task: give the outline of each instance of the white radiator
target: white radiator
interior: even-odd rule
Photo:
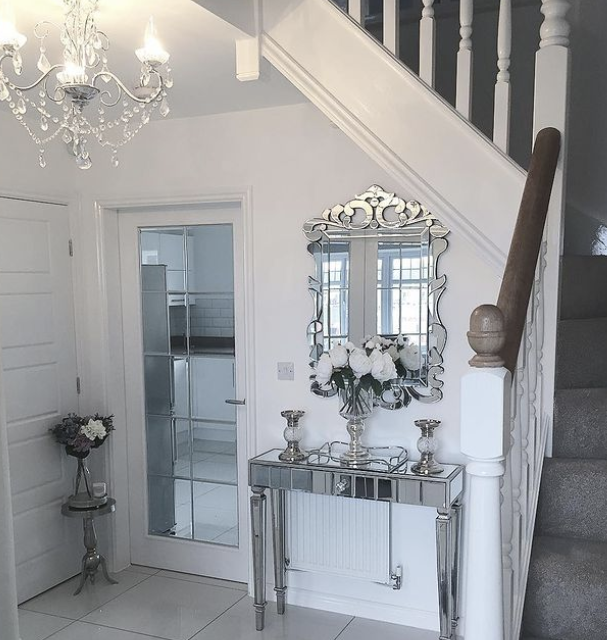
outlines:
[[[316,572],[363,579],[386,584],[390,584],[390,503],[320,495],[301,492],[289,492],[287,502],[287,555],[290,569]]]

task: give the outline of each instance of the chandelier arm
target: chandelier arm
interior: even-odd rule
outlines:
[[[91,82],[92,86],[96,86],[96,82],[98,78],[107,77],[114,81],[122,92],[123,92],[132,100],[140,104],[150,104],[156,100],[164,89],[164,81],[161,75],[156,72],[153,73],[159,78],[159,85],[154,94],[147,98],[139,98],[131,92],[117,76],[111,72],[102,70],[94,75]],[[114,106],[120,101],[121,95],[118,98],[114,103],[108,103],[103,100],[103,95],[110,95],[107,90],[100,93],[100,99],[104,105],[109,107]]]
[[[12,89],[21,91],[22,92],[26,92],[33,89],[43,82],[47,80],[52,72],[58,69],[63,69],[64,65],[58,64],[50,67],[48,71],[44,73],[35,81],[32,84],[24,86],[20,86],[13,83],[6,75],[2,74],[11,87]],[[5,54],[0,57],[0,72],[2,64],[6,58],[12,57],[11,55]]]
[[[56,29],[60,30],[61,26],[51,21],[45,20],[37,23],[34,28],[34,34],[37,39],[43,39],[47,37],[50,33],[49,26],[55,27]],[[46,27],[46,31],[42,34],[39,32],[42,27]]]

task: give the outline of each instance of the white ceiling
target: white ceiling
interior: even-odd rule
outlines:
[[[109,68],[122,77],[127,85],[133,86],[138,75],[139,63],[134,54],[134,49],[143,45],[144,30],[150,15],[154,16],[160,40],[171,55],[170,65],[173,70],[174,84],[169,95],[171,110],[170,118],[188,117],[298,103],[306,100],[282,75],[264,61],[262,77],[259,81],[239,82],[235,76],[235,38],[240,32],[191,0],[99,0],[98,27],[110,37]],[[24,60],[24,82],[35,77],[38,57],[38,42],[33,33],[35,23],[44,19],[58,23],[62,21],[63,5],[62,0],[13,0],[18,30],[29,38],[22,52]],[[59,41],[56,37],[48,38],[48,56],[51,63],[61,62],[60,46],[51,45],[51,40]]]

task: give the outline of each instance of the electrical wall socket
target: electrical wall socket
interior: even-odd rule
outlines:
[[[278,380],[294,380],[294,362],[277,362],[277,374]]]

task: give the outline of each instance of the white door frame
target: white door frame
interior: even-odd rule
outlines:
[[[151,207],[199,205],[238,203],[241,211],[243,242],[244,296],[244,315],[246,350],[240,357],[245,376],[245,392],[247,401],[244,410],[247,427],[246,446],[247,457],[252,457],[256,451],[256,438],[255,383],[253,261],[253,231],[250,187],[172,196],[147,196],[95,202],[95,224],[98,254],[100,294],[102,301],[102,331],[101,342],[103,346],[103,394],[107,410],[114,412],[117,429],[112,435],[107,454],[107,472],[110,489],[120,505],[113,520],[109,537],[110,563],[115,572],[130,565],[130,542],[127,432],[121,425],[126,425],[125,368],[122,322],[122,288],[120,280],[118,222],[119,210]],[[242,532],[249,537],[249,524],[248,519]]]

